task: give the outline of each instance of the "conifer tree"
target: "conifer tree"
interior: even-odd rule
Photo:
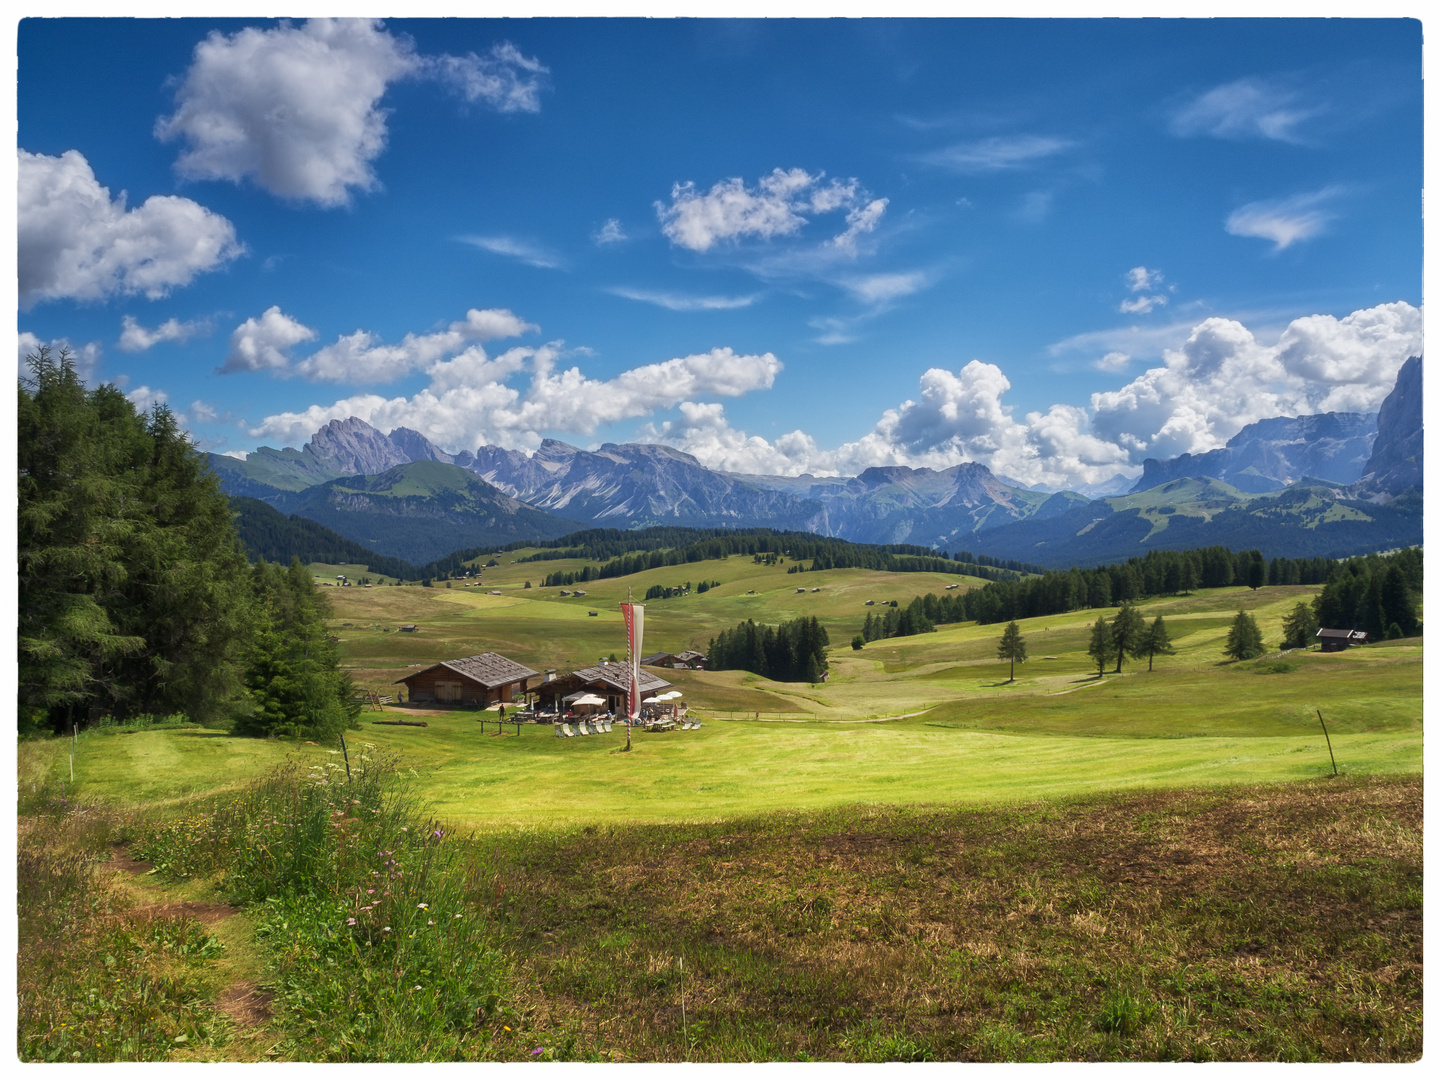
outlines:
[[[1117,613],[1111,625],[1111,634],[1113,639],[1116,664],[1115,673],[1120,674],[1124,658],[1127,654],[1137,659],[1143,654],[1140,650],[1141,639],[1144,629],[1144,620],[1133,605],[1127,600]]]
[[[1103,677],[1105,666],[1115,655],[1114,642],[1111,630],[1104,617],[1100,615],[1092,626],[1092,632],[1088,652],[1097,664],[1097,677]]]
[[[1291,613],[1282,620],[1283,639],[1282,648],[1304,648],[1311,644],[1319,627],[1311,604],[1302,600],[1297,602]]]
[[[1147,656],[1149,663],[1148,670],[1153,671],[1153,659],[1155,655],[1174,655],[1176,651],[1169,638],[1168,630],[1161,615],[1157,615],[1142,633],[1139,656]]]
[[[1025,640],[1020,634],[1018,624],[1012,620],[1006,628],[998,646],[998,659],[1010,661],[1010,682],[1014,683],[1014,664],[1017,660],[1023,662],[1027,659],[1027,650]]]
[[[1223,654],[1237,661],[1253,659],[1263,654],[1264,647],[1259,628],[1253,617],[1242,609],[1236,615],[1228,635]]]

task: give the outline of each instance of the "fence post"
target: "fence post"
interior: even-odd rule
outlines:
[[[74,761],[76,746],[78,739],[78,724],[72,724],[72,746],[70,756],[70,781],[73,785],[74,779]]]
[[[351,774],[350,765],[348,759],[348,750],[343,733],[339,737],[346,768],[347,776],[347,783],[351,782]]]

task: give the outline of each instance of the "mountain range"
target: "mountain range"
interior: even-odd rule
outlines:
[[[489,445],[451,455],[412,429],[397,428],[386,434],[355,417],[328,422],[299,450],[261,447],[246,458],[209,457],[229,494],[263,499],[280,510],[316,521],[381,553],[423,563],[461,547],[556,537],[586,526],[760,526],[808,531],[864,543],[911,543],[1057,566],[1086,565],[1123,559],[1152,547],[1183,548],[1219,544],[1287,556],[1342,554],[1420,542],[1423,475],[1422,363],[1417,356],[1407,361],[1378,414],[1333,413],[1252,422],[1216,451],[1144,462],[1142,475],[1120,494],[1120,478],[1084,492],[1030,489],[973,462],[941,470],[895,466],[869,468],[856,477],[790,477],[729,473],[708,469],[688,453],[658,444],[606,444],[589,451],[547,438],[533,454]]]

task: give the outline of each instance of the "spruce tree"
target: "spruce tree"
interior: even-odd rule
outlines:
[[[1258,626],[1253,617],[1242,609],[1236,615],[1228,635],[1223,654],[1237,661],[1253,659],[1263,654],[1264,646]]]
[[[1008,625],[1000,641],[998,648],[998,659],[1010,661],[1010,682],[1014,683],[1014,665],[1017,660],[1024,662],[1027,658],[1027,652],[1025,640],[1020,634],[1018,624],[1012,620]]]
[[[1319,627],[1311,604],[1303,600],[1297,602],[1292,612],[1282,620],[1283,639],[1282,648],[1304,648],[1311,644]]]

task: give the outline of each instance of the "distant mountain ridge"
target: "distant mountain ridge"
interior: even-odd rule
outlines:
[[[461,466],[435,461],[405,463],[372,476],[344,476],[297,492],[280,494],[271,501],[279,511],[313,520],[383,555],[401,558],[418,565],[437,560],[457,549],[509,543],[513,541],[553,539],[584,527],[580,522],[553,515],[517,501]]]
[[[1261,547],[1272,555],[1339,554],[1420,541],[1424,450],[1420,358],[1411,358],[1377,414],[1335,413],[1267,419],[1248,425],[1221,449],[1162,461],[1150,459],[1128,492],[1111,494],[1119,477],[1090,488],[1091,494],[1025,488],[971,462],[940,470],[893,465],[868,469],[855,477],[783,477],[711,471],[688,453],[658,444],[605,444],[592,451],[547,438],[533,454],[489,445],[451,455],[415,431],[399,427],[386,435],[355,417],[326,423],[301,450],[260,448],[245,461],[210,456],[229,494],[257,496],[282,509],[315,520],[360,543],[417,562],[463,547],[526,538],[547,539],[586,525],[627,528],[666,525],[792,528],[864,543],[903,543],[947,549],[969,548],[1002,558],[1054,565],[1116,561],[1155,546]]]
[[[1199,454],[1184,454],[1169,460],[1145,459],[1144,470],[1128,493],[1137,493],[1183,477],[1213,477],[1251,494],[1280,490],[1309,476],[1344,485],[1360,480],[1376,437],[1378,414],[1332,412],[1291,418],[1276,417],[1246,425],[1221,448]]]

